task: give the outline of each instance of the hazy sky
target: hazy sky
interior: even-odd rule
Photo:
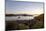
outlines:
[[[25,14],[23,13],[28,14],[39,14],[43,13],[43,3],[41,2],[29,2],[19,1],[7,0],[6,1],[6,13],[9,14]]]

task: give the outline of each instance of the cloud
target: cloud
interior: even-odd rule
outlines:
[[[37,2],[43,2],[43,0],[10,0],[13,1],[26,1]]]
[[[38,10],[30,11],[17,11],[16,14],[34,14],[32,15],[38,14],[42,14],[43,12],[42,8],[41,10],[37,9]]]

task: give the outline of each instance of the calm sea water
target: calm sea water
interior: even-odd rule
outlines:
[[[34,16],[7,16],[5,17],[6,21],[10,20],[8,21],[15,20],[30,20],[34,18]]]

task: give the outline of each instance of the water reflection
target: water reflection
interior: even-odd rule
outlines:
[[[9,20],[29,20],[34,18],[34,16],[6,16],[6,21]]]

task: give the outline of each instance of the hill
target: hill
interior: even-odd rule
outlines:
[[[32,27],[33,28],[43,28],[44,26],[44,14],[42,14],[34,18],[36,22]]]

